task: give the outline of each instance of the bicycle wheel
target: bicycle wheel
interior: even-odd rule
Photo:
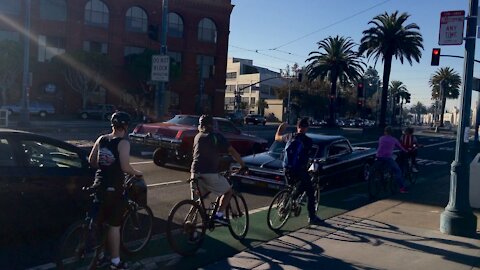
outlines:
[[[56,263],[58,269],[77,269],[81,268],[90,269],[94,269],[95,260],[94,259],[95,249],[87,246],[89,235],[89,231],[87,221],[81,220],[71,225],[62,237],[60,241]]]
[[[320,206],[320,200],[321,192],[322,188],[321,187],[318,183],[314,185],[314,189],[315,205],[315,211],[317,214]]]
[[[399,185],[398,185],[392,172],[390,170],[385,177],[386,177],[387,183],[389,183],[390,191],[390,192],[392,195],[396,194],[399,190]]]
[[[247,205],[242,195],[238,193],[234,193],[231,199],[228,207],[226,211],[226,215],[229,221],[229,225],[228,227],[230,232],[235,239],[239,240],[244,239],[248,231],[249,225],[249,217]]]
[[[167,239],[172,249],[179,254],[185,256],[193,255],[200,247],[204,240],[207,226],[205,213],[199,204],[192,200],[185,200],[176,204],[171,210],[167,220]]]
[[[133,254],[138,252],[142,250],[148,243],[150,239],[152,234],[153,222],[153,214],[151,209],[147,206],[141,206],[135,205],[129,209],[124,219],[121,229],[121,246],[123,251],[128,254]]]
[[[291,194],[291,189],[284,189],[276,194],[272,200],[268,210],[267,217],[267,221],[268,227],[272,230],[278,230],[284,226],[290,215],[291,211],[291,205],[292,201]]]
[[[380,194],[383,187],[382,180],[382,172],[374,168],[370,174],[369,173],[368,186],[368,191],[370,199],[376,199],[379,195]]]
[[[417,180],[417,176],[418,172],[414,172],[413,169],[413,165],[411,161],[409,161],[408,164],[408,179],[411,185],[415,184]]]

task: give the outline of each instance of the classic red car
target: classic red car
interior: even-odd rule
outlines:
[[[156,165],[162,166],[166,163],[173,163],[185,165],[189,165],[192,159],[193,140],[198,131],[197,129],[199,116],[189,115],[176,115],[175,117],[165,122],[153,123],[145,123],[137,125],[133,131],[129,136],[131,142],[140,144],[156,146],[156,149],[153,154],[153,160]],[[246,155],[263,152],[268,148],[268,143],[265,139],[242,133],[242,131],[235,127],[233,123],[226,119],[218,117],[214,117],[214,130],[224,135],[235,149],[242,155]]]

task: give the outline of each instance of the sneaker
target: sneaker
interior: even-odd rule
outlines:
[[[96,268],[103,268],[109,265],[110,263],[110,259],[106,257],[108,256],[104,256],[101,258],[97,259],[96,266]]]
[[[309,225],[321,225],[325,224],[325,222],[317,216],[313,216],[315,217],[309,218]]]
[[[408,189],[406,187],[402,187],[401,189],[400,187],[400,191],[399,189],[400,193],[406,194],[404,193],[409,193]]]
[[[127,270],[128,268],[128,264],[126,262],[120,261],[121,262],[117,264],[111,263],[110,264],[110,269],[115,270]]]
[[[215,215],[214,218],[214,222],[227,226],[229,225],[229,220],[224,216],[218,217],[220,216]]]
[[[417,168],[416,167],[412,167],[412,172],[417,173],[419,172]]]

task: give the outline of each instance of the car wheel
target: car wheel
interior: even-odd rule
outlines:
[[[40,113],[39,111],[39,115],[41,118],[45,118],[47,115],[47,113],[45,111],[41,111]]]
[[[85,120],[89,118],[88,113],[84,112],[83,113],[82,112],[80,116],[82,120],[83,118]]]
[[[166,162],[167,154],[164,148],[158,148],[154,151],[153,156],[153,161],[155,165],[160,166],[164,166]]]

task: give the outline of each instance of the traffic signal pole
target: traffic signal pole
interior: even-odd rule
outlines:
[[[476,27],[478,11],[478,0],[470,0],[469,11],[469,15],[467,18],[467,26],[465,46],[465,53],[464,80],[463,90],[460,96],[461,105],[460,108],[460,121],[457,131],[455,158],[451,165],[450,191],[449,202],[444,211],[440,217],[440,231],[446,234],[460,236],[473,237],[476,233],[477,221],[476,217],[473,213],[469,201],[469,189],[470,167],[469,142],[470,113],[473,81],[473,72],[476,36]]]

